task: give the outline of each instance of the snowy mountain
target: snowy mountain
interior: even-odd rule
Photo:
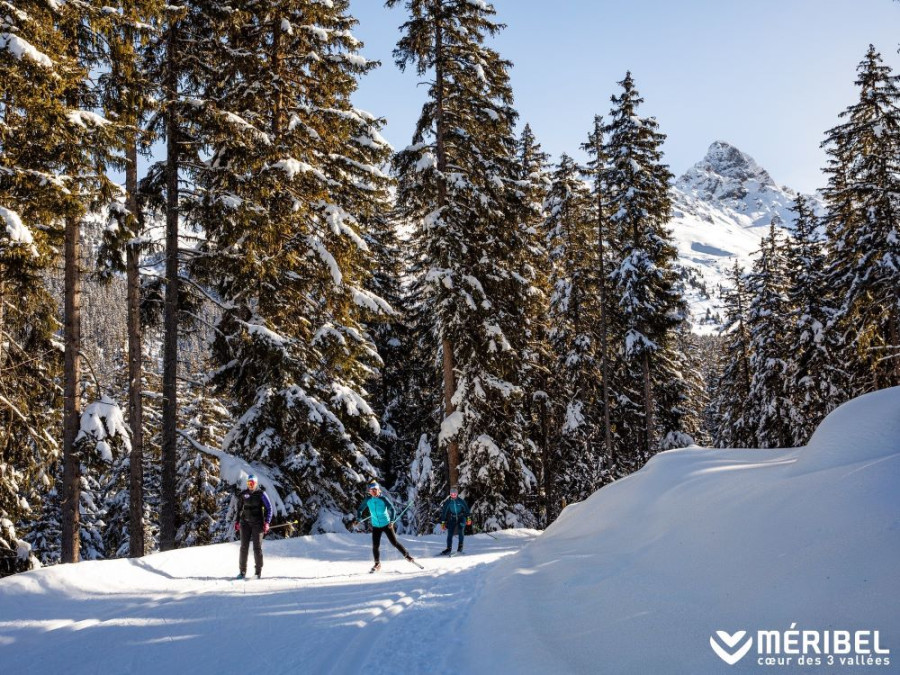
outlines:
[[[780,228],[789,228],[794,219],[790,209],[798,194],[793,189],[778,186],[766,170],[758,165],[754,159],[724,141],[716,141],[709,148],[705,157],[677,179],[672,189],[673,215],[670,225],[681,263],[694,272],[696,283],[688,288],[688,297],[696,332],[714,333],[719,327],[719,290],[728,271],[732,269],[736,258],[743,268],[749,269],[752,253],[758,250],[760,239],[768,233],[769,225],[773,223]],[[821,203],[818,197],[810,196],[817,209]]]
[[[602,489],[582,503],[571,505],[547,531],[516,530],[466,537],[466,554],[448,559],[433,556],[445,546],[443,536],[400,537],[426,569],[418,570],[384,542],[381,573],[368,574],[372,548],[368,535],[345,533],[266,541],[263,579],[236,581],[237,543],[188,548],[144,557],[55,566],[0,579],[0,662],[8,673],[228,673],[393,674],[698,673],[757,672],[769,657],[776,672],[896,672],[900,648],[900,565],[900,491],[900,387],[867,395],[839,407],[821,424],[807,447],[779,450],[686,448],[659,454],[641,470]]]

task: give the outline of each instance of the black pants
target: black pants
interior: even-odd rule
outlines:
[[[253,545],[255,568],[255,574],[260,575],[263,565],[262,543],[263,533],[263,524],[242,521],[240,527],[241,541],[239,559],[239,570],[241,574],[246,574],[249,546],[252,539]]]
[[[459,537],[458,550],[462,550],[464,542],[466,524],[464,518],[458,518],[454,516],[450,516],[447,522],[447,549],[451,549],[454,535],[458,528]]]
[[[390,524],[384,527],[379,527],[373,526],[372,534],[373,536],[373,552],[374,560],[377,564],[380,560],[380,544],[382,533],[385,533],[391,544],[405,557],[409,556],[408,552],[398,541],[394,532],[393,525]]]

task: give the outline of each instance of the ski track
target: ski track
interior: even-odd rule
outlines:
[[[400,537],[425,571],[402,559],[392,546],[382,546],[382,571],[370,575],[371,541],[368,535],[327,535],[265,542],[263,579],[236,580],[237,543],[205,547],[202,570],[184,570],[177,552],[112,562],[118,567],[100,567],[105,563],[84,563],[67,569],[66,583],[49,586],[39,574],[30,579],[26,591],[0,610],[0,658],[4,672],[108,673],[110,666],[97,644],[118,643],[116,670],[123,673],[158,673],[170,669],[197,675],[259,667],[269,675],[303,672],[340,674],[362,672],[373,675],[424,672],[439,674],[457,672],[462,630],[483,574],[498,560],[520,549],[537,534],[492,539],[483,534],[467,538],[471,552],[450,558],[433,556],[443,547],[444,536]],[[116,585],[116,571],[129,581]],[[190,555],[198,549],[185,549],[181,553]]]

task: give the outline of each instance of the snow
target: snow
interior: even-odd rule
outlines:
[[[269,342],[276,347],[283,347],[289,342],[288,338],[281,335],[263,325],[242,322],[250,335],[260,338]]]
[[[462,411],[457,410],[445,417],[441,424],[441,430],[439,436],[439,442],[443,443],[451,440],[457,436],[462,428],[465,420]]]
[[[0,206],[0,221],[4,222],[7,235],[12,242],[18,244],[29,245],[33,245],[33,238],[31,233],[27,227],[23,224],[18,214],[14,211]]]
[[[103,460],[109,463],[113,460],[112,451],[107,441],[116,438],[121,438],[125,451],[130,451],[130,431],[124,420],[123,412],[115,401],[104,394],[99,401],[95,401],[86,407],[80,418],[80,429],[75,439],[76,443],[88,437],[92,438],[97,442],[95,447]]]
[[[53,67],[53,61],[45,54],[34,47],[31,43],[17,35],[8,33],[0,33],[0,50],[4,50],[8,51],[15,57],[20,60],[27,58],[40,66],[48,69]]]
[[[293,180],[299,173],[306,173],[314,170],[312,166],[307,163],[292,158],[289,158],[275,162],[269,166],[273,169],[278,169],[284,172],[289,180]]]
[[[102,127],[110,124],[110,121],[100,115],[89,111],[81,110],[70,110],[67,114],[67,119],[73,124],[82,128],[95,127]]]
[[[900,643],[898,514],[900,507],[900,387],[861,397],[842,406],[824,421],[806,447],[783,450],[685,448],[659,454],[640,471],[602,489],[583,502],[569,506],[547,531],[510,530],[466,537],[466,554],[448,559],[433,556],[444,547],[444,536],[399,537],[425,569],[412,567],[384,540],[381,572],[370,576],[370,536],[342,533],[265,541],[263,579],[235,582],[238,545],[230,543],[157,553],[145,557],[55,566],[0,579],[0,648],[5,672],[127,673],[216,672],[403,673],[695,673],[758,672],[777,639],[781,658],[793,658],[791,666],[771,668],[770,672],[894,672]],[[823,659],[821,667],[799,666],[803,650]],[[888,666],[843,666],[858,659],[889,659]],[[328,510],[322,517],[334,526],[341,516]],[[848,644],[849,654],[836,653],[836,644]]]

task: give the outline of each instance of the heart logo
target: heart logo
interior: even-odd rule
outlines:
[[[729,665],[733,665],[742,659],[750,649],[753,641],[751,637],[740,647],[735,651],[733,651],[738,644],[746,635],[746,631],[737,631],[733,635],[723,631],[719,630],[715,633],[728,649],[719,644],[714,637],[710,637],[710,645],[716,654]]]

